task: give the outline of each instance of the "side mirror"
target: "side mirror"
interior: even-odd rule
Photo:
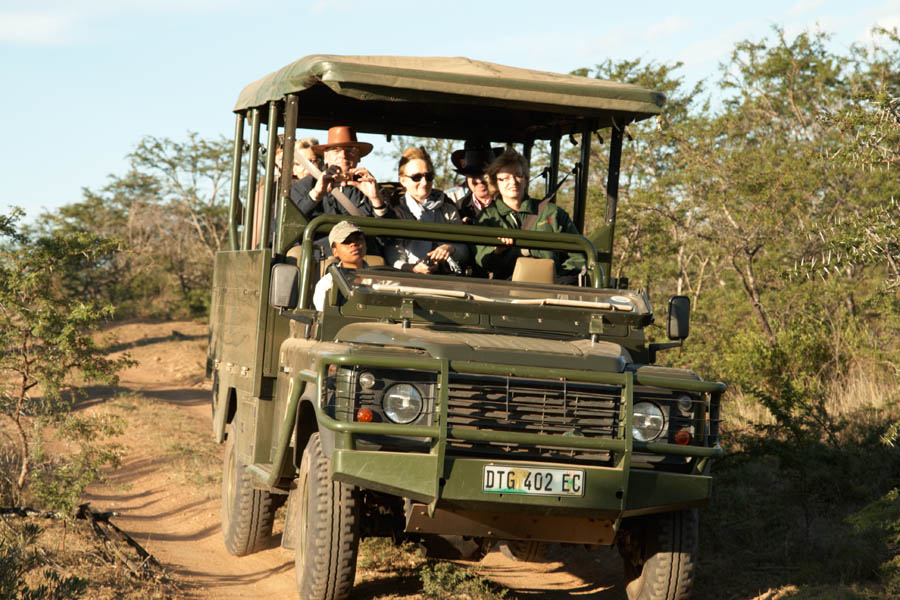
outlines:
[[[299,278],[300,274],[299,270],[296,266],[284,263],[280,263],[272,266],[269,294],[269,302],[271,306],[281,309],[291,309],[296,308],[298,301]]]
[[[690,298],[687,296],[674,296],[670,298],[668,309],[668,337],[672,340],[682,340],[688,337],[689,333],[690,311]]]

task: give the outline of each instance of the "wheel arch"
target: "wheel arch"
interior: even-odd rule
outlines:
[[[293,459],[294,465],[299,470],[304,450],[312,434],[319,431],[318,424],[312,398],[307,397],[303,397],[300,401],[297,411],[295,426],[295,442]]]
[[[234,419],[237,409],[237,392],[236,388],[227,386],[221,386],[217,391],[218,396],[214,412],[213,427],[217,443],[223,443],[226,438],[226,426]]]

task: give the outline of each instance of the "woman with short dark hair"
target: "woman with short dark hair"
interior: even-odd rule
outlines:
[[[504,228],[579,234],[578,230],[566,211],[552,202],[542,202],[528,196],[528,163],[524,156],[510,149],[498,156],[485,171],[489,186],[497,199],[479,214],[477,225]],[[511,277],[517,259],[524,254],[519,248],[513,248],[513,238],[500,237],[501,246],[478,246],[476,252],[476,262],[496,278],[507,279]],[[577,253],[561,252],[534,248],[527,253],[534,258],[553,258],[557,276],[581,270],[585,258]]]

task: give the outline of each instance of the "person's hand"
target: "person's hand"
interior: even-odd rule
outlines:
[[[452,245],[448,244],[442,244],[427,254],[429,257],[438,262],[445,261],[452,255],[455,249]]]
[[[429,264],[424,261],[420,261],[413,266],[412,271],[416,273],[427,274],[433,273],[438,267],[434,264]]]
[[[310,196],[313,201],[318,202],[324,195],[329,193],[337,186],[337,182],[341,175],[341,167],[336,165],[331,165],[322,173],[322,177],[317,180],[316,184],[310,191]]]
[[[498,237],[497,239],[504,245],[495,247],[493,253],[502,253],[508,251],[509,247],[513,245],[514,241],[512,238],[504,237]]]
[[[377,183],[373,175],[365,167],[358,167],[351,170],[345,183],[346,185],[356,187],[369,199],[374,208],[380,208],[383,204],[378,191]]]

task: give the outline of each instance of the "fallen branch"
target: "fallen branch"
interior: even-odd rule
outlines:
[[[165,576],[161,573],[162,567],[157,560],[136,541],[109,520],[116,515],[115,511],[97,512],[91,509],[89,502],[78,506],[74,515],[74,519],[90,521],[94,533],[111,556],[122,563],[135,578],[142,579],[152,578],[159,579]],[[42,511],[27,507],[0,507],[0,516],[6,516],[55,519],[61,519],[65,516],[61,512]],[[140,560],[136,561],[126,555],[118,546],[124,543],[133,548]]]
[[[108,512],[99,513],[92,510],[88,502],[79,506],[75,514],[75,519],[85,519],[90,521],[95,534],[111,554],[121,561],[136,578],[143,579],[150,577],[159,577],[153,571],[162,569],[158,561],[130,536],[124,532],[109,520],[116,513]],[[117,542],[126,544],[132,547],[141,559],[139,563],[129,558],[119,547]]]

